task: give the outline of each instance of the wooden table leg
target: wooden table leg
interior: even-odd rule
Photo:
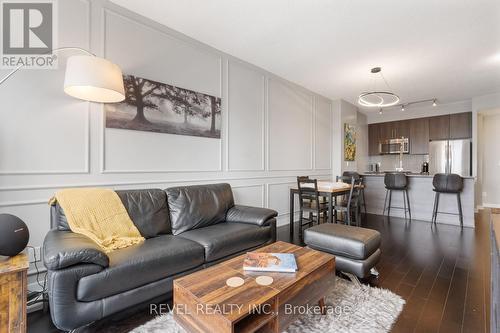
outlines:
[[[294,194],[292,189],[290,189],[290,199],[289,224],[290,238],[290,242],[293,242],[294,234]]]
[[[322,297],[318,302],[319,308],[320,306],[321,314],[324,315],[326,314],[325,300],[325,297]]]

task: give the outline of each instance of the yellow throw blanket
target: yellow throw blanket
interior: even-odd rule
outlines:
[[[126,247],[142,242],[144,239],[130,218],[118,195],[114,191],[109,189],[89,188],[80,188],[76,189],[66,189],[57,192],[54,197],[50,200],[49,204],[54,205],[57,201],[62,208],[67,219],[71,231],[87,236],[98,244],[107,252]]]

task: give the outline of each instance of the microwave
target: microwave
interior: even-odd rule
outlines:
[[[407,154],[409,153],[409,138],[401,138],[399,139],[393,139],[383,140],[379,142],[379,154],[400,154],[402,148],[402,153]]]

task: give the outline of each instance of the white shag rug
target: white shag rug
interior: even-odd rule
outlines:
[[[389,332],[403,308],[405,301],[398,295],[388,290],[362,285],[358,285],[337,277],[335,288],[326,299],[327,315],[315,314],[305,314],[288,327],[286,333],[322,333],[326,332],[371,333],[382,333]],[[185,333],[184,329],[177,325],[171,313],[160,316],[131,331],[131,333]]]

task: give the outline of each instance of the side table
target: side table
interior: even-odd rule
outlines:
[[[0,333],[9,333],[26,332],[26,314],[27,292],[27,271],[29,267],[28,257],[24,252],[13,257],[0,257]]]

